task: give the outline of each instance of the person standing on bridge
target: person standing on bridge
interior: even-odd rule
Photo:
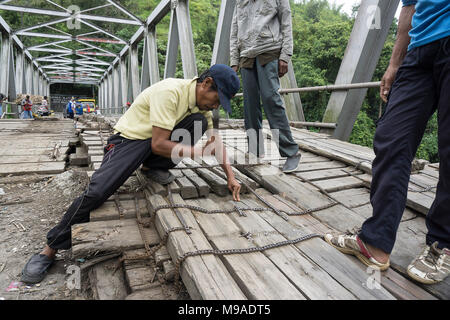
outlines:
[[[32,109],[33,103],[31,102],[30,97],[28,94],[25,99],[22,100],[23,114],[23,119],[34,119],[34,118],[32,114]]]
[[[388,69],[382,79],[380,94],[387,104],[385,113],[378,122],[374,141],[375,159],[372,166],[371,202],[373,207],[373,216],[365,221],[360,230],[343,234],[325,234],[325,240],[342,252],[355,255],[368,266],[386,270],[390,264],[389,260],[395,241],[397,232],[406,204],[411,165],[426,128],[428,119],[438,110],[439,180],[436,191],[436,197],[426,217],[427,232],[425,249],[407,268],[408,275],[416,281],[426,284],[433,284],[444,280],[450,272],[450,125],[450,1],[446,0],[403,0],[403,7],[400,15],[397,38]]]
[[[2,104],[5,99],[6,98],[4,94],[0,93],[0,118],[2,117],[3,113],[3,111]],[[6,106],[5,109],[6,111]]]
[[[93,175],[86,191],[74,201],[58,225],[47,234],[47,245],[41,253],[33,255],[23,269],[21,281],[27,283],[37,283],[43,280],[55,257],[57,250],[67,250],[72,246],[71,225],[85,223],[90,221],[90,212],[101,206],[142,164],[142,173],[152,180],[164,185],[172,183],[175,177],[169,172],[184,157],[194,158],[210,152],[215,155],[227,176],[228,186],[235,201],[240,201],[240,183],[236,180],[228,159],[223,143],[217,133],[213,130],[212,111],[221,105],[227,112],[231,113],[230,99],[239,91],[240,81],[236,74],[228,65],[214,65],[198,78],[188,80],[168,78],[155,84],[142,92],[114,127],[116,133],[110,137],[105,148],[105,156],[101,166]],[[206,131],[209,140],[204,147],[193,147]]]
[[[261,159],[264,157],[264,143],[262,131],[262,118],[261,101],[281,156],[288,157],[282,171],[286,173],[295,171],[298,167],[301,156],[298,145],[293,139],[285,109],[281,96],[278,92],[280,88],[280,82],[279,78],[284,76],[288,71],[288,64],[293,53],[292,21],[289,0],[271,0],[259,1],[251,0],[249,1],[237,1],[232,22],[230,41],[230,64],[237,73],[240,68],[243,82],[245,125],[247,132],[249,152]]]

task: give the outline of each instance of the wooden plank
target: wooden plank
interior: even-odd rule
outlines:
[[[319,192],[306,187],[305,183],[301,182],[297,177],[284,174],[277,168],[271,166],[263,165],[256,167],[243,167],[237,168],[243,173],[249,176],[269,191],[275,194],[279,194],[287,199],[292,201],[303,209],[310,209],[320,207],[331,203],[331,200],[327,197]]]
[[[306,139],[304,140],[296,140],[302,150],[304,150],[335,160],[340,161],[349,165],[355,166],[359,169],[367,173],[371,174],[372,168],[372,159],[367,159],[358,157],[340,152],[334,151],[327,148],[321,145],[316,144],[315,141]]]
[[[343,168],[347,167],[347,165],[341,162],[333,161],[324,162],[308,163],[303,163],[300,160],[300,164],[298,168],[295,172],[304,172],[316,170],[326,170],[338,168]]]
[[[49,149],[47,154],[37,155],[15,155],[1,156],[0,159],[0,164],[7,164],[30,163],[34,163],[55,162],[60,162],[64,161],[67,157],[65,153],[61,155],[61,153],[57,159],[53,159],[51,156],[53,149]]]
[[[133,219],[124,219],[126,220],[100,221],[81,224],[72,226],[72,255],[74,259],[79,258],[84,258],[103,253],[121,252],[128,250],[143,248],[144,244],[138,228],[137,221]],[[160,240],[157,232],[154,228],[144,228],[147,237],[149,241],[150,245],[154,245],[159,244]]]
[[[300,292],[272,262],[262,252],[255,252],[254,253],[227,255],[223,256],[223,260],[229,271],[235,280],[249,299],[276,299],[303,300],[306,298]],[[195,214],[197,220],[203,231],[215,248],[220,250],[239,249],[254,247],[253,244],[241,236],[242,230],[226,215],[215,215]],[[210,209],[217,208],[217,203],[208,198],[208,199],[187,200],[188,204],[200,206],[206,209]]]
[[[333,198],[341,203],[346,207],[353,208],[369,204],[370,200],[370,191],[365,188],[353,188],[330,193]]]
[[[171,259],[171,258],[168,251],[166,246],[162,246],[160,249],[155,252],[154,256],[155,262],[158,267],[161,267],[163,263],[164,262]]]
[[[208,300],[212,299],[231,300],[239,300],[246,299],[246,297],[231,276],[223,264],[220,258],[213,255],[206,255],[202,256],[196,256],[187,258],[181,265],[181,277],[191,298],[195,300],[202,299]],[[179,210],[186,222],[192,228],[192,232],[189,236],[184,230],[170,232],[166,246],[172,258],[173,262],[186,253],[195,251],[212,249],[211,245],[205,237],[191,211],[186,209]],[[169,209],[164,209],[156,212],[155,223],[158,231],[161,236],[165,234],[169,229],[182,226],[174,212]],[[151,195],[146,191],[146,196],[153,208],[162,205],[169,204],[160,195]],[[174,195],[174,201],[181,204],[185,201],[178,195]]]
[[[320,170],[314,171],[300,172],[296,172],[295,175],[300,178],[302,179],[306,179],[312,181],[328,179],[333,178],[337,178],[349,176],[348,172],[341,169],[331,169],[327,170]],[[349,167],[345,169],[349,169],[352,174],[359,174],[362,172],[357,170],[353,170],[353,169]]]
[[[328,192],[332,192],[361,187],[364,186],[363,182],[360,180],[352,176],[336,178],[331,179],[316,181],[312,183],[322,189],[323,189]]]
[[[183,199],[188,199],[197,198],[199,195],[196,186],[186,177],[176,178],[176,183],[177,183],[180,189],[180,195],[181,195]]]
[[[44,174],[56,174],[64,172],[66,163],[64,162],[43,162],[41,163],[28,163],[6,164],[0,164],[0,176],[5,176],[11,174],[16,175],[33,174],[31,173]]]
[[[133,260],[126,260],[127,257],[132,256],[138,256],[146,254],[145,249],[139,249],[137,250],[132,250],[125,252],[124,257],[123,265],[126,282],[130,289],[131,293],[142,290],[145,290],[161,286],[158,281],[155,282],[157,270],[151,267],[150,261],[146,260],[135,261]]]
[[[394,299],[394,297],[383,288],[380,290],[372,290],[365,286],[368,276],[366,272],[362,270],[350,259],[352,257],[343,254],[319,238],[315,238],[295,245],[302,253],[326,272],[334,279],[359,299]],[[294,239],[293,229],[297,229],[306,234],[313,232],[320,232],[313,229],[323,230],[327,230],[327,227],[317,225],[317,220],[307,216],[290,216],[288,223],[277,215],[269,214],[266,212],[262,212],[261,217],[265,219],[272,227],[289,239]],[[257,193],[279,210],[283,210],[288,211],[294,204],[287,205],[263,189],[258,189]]]
[[[406,204],[409,208],[413,209],[425,215],[427,214],[434,200],[435,199],[423,193],[415,192],[409,190],[407,195],[407,199]],[[420,188],[414,187],[410,182],[409,187],[413,188],[417,190]]]
[[[113,259],[108,261],[103,262],[92,267],[89,273],[90,282],[94,297],[97,300],[122,300],[128,295],[123,274],[122,272],[114,272],[116,267],[118,263],[118,259]]]
[[[116,220],[120,219],[119,211],[114,201],[106,201],[102,206],[95,210],[91,211],[90,216],[90,222],[101,221],[105,221]],[[136,219],[136,211],[135,204],[134,200],[120,200],[120,206],[122,207],[123,215],[123,219]],[[145,199],[139,199],[139,207],[142,217],[150,216],[147,207],[147,203]]]
[[[356,213],[365,219],[372,217],[373,213],[373,208],[371,204],[367,204],[365,205],[353,208],[352,207],[352,211]],[[405,208],[401,221],[404,221],[416,218],[418,215],[416,212],[408,208]]]
[[[303,294],[309,299],[332,300],[337,299],[352,300],[357,298],[347,290],[316,264],[303,255],[294,245],[285,247],[282,247],[265,251],[264,253]],[[279,233],[268,222],[274,217],[268,217],[275,214],[266,211],[262,216],[258,213],[251,211],[246,211],[247,217],[241,218],[234,214],[230,216],[235,223],[245,232],[249,232],[256,235],[251,238],[257,247],[288,240],[287,238]],[[303,230],[295,229],[291,225],[290,239],[296,239],[308,233]],[[258,206],[255,202],[249,199],[243,199],[242,208]]]
[[[220,196],[225,196],[229,194],[228,184],[227,181],[217,175],[208,169],[204,168],[199,169],[194,170],[198,175],[200,177],[206,182],[207,182],[210,187],[212,191]],[[188,167],[196,167],[202,165],[192,160],[187,158],[183,159],[183,163]]]

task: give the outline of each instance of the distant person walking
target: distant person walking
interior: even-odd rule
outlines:
[[[373,208],[373,216],[365,221],[360,230],[343,234],[329,234],[325,235],[325,240],[342,252],[354,255],[367,265],[385,271],[390,265],[390,255],[394,247],[397,231],[405,208],[411,171],[411,163],[415,156],[430,117],[438,110],[438,141],[440,162],[439,169],[439,180],[436,191],[436,197],[426,217],[427,234],[425,247],[422,252],[407,268],[408,275],[415,280],[425,284],[433,284],[444,280],[450,274],[450,1],[446,0],[427,1],[423,0],[403,0],[403,7],[400,15],[397,38],[388,69],[382,79],[380,95],[387,102],[386,111],[378,123],[374,140],[375,159],[372,165],[373,175],[371,189],[371,201]]]
[[[22,100],[23,113],[22,116],[23,119],[34,119],[33,115],[32,114],[32,108],[33,104],[30,99],[30,97],[28,94],[25,99]]]
[[[1,119],[3,114],[3,110],[2,106],[3,102],[5,99],[6,98],[4,94],[0,93],[0,117]],[[6,111],[6,108],[5,109]]]
[[[282,171],[286,173],[295,171],[299,164],[301,156],[298,145],[293,139],[282,98],[278,92],[280,85],[279,77],[283,77],[288,71],[288,64],[293,53],[293,45],[291,12],[289,0],[269,0],[259,1],[252,0],[248,1],[237,1],[233,17],[230,41],[231,66],[237,73],[240,67],[243,82],[245,125],[247,132],[249,148],[249,152],[260,158],[264,157],[264,144],[262,132],[262,118],[261,101],[275,140],[279,149],[281,156],[288,157]]]
[[[75,103],[75,99],[73,96],[72,98],[68,103],[66,109],[67,117],[71,119],[74,119],[75,110],[76,106]]]

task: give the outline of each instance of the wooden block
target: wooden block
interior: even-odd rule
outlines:
[[[161,267],[165,261],[170,260],[170,256],[167,250],[167,248],[168,247],[164,246],[155,252],[154,256],[156,265],[159,267]]]
[[[104,156],[102,155],[96,155],[98,156],[91,155],[90,157],[90,161],[93,162],[97,162],[101,163],[103,160]]]
[[[123,272],[114,272],[118,263],[118,259],[111,259],[113,260],[106,261],[96,265],[89,270],[89,277],[93,293],[96,300],[123,300],[127,296],[127,292],[123,275]]]
[[[213,192],[220,196],[225,196],[229,194],[228,185],[227,181],[217,175],[208,169],[203,168],[201,169],[197,169],[195,170],[198,175],[205,181],[207,182]]]
[[[180,193],[183,199],[190,199],[199,197],[196,186],[187,178],[186,177],[176,178],[176,183],[177,183],[180,189]]]
[[[82,224],[72,226],[72,255],[74,259],[81,258],[85,258],[96,255],[99,253],[107,253],[120,252],[128,250],[143,248],[144,244],[138,228],[137,221],[133,219],[124,219],[126,220],[103,221],[93,222]],[[154,245],[159,244],[160,240],[158,234],[154,228],[143,228],[149,241],[150,245]]]
[[[247,299],[224,266],[220,258],[212,255],[188,257],[181,265],[181,277],[191,298],[196,300],[201,299],[225,299],[240,300]],[[183,230],[170,233],[167,244],[167,248],[174,262],[181,256],[188,252],[212,248],[210,244],[201,231],[191,211],[186,209],[179,209],[187,223],[192,228],[192,234],[189,235]],[[168,229],[181,226],[180,221],[172,210],[168,209],[163,209],[156,212],[155,223],[158,231],[162,236],[166,233]],[[160,195],[151,195],[146,191],[146,195],[153,208],[162,205],[168,204]],[[183,199],[178,195],[174,195],[175,203],[184,203]]]
[[[206,197],[208,196],[210,192],[210,188],[208,184],[201,178],[196,175],[194,176],[189,176],[188,179],[196,186],[199,197]]]
[[[164,279],[171,282],[174,281],[176,273],[175,267],[172,261],[170,260],[168,260],[164,262],[163,261]]]
[[[130,289],[132,293],[141,290],[145,290],[161,286],[160,285],[159,282],[154,280],[156,279],[156,270],[150,266],[150,264],[148,260],[137,261],[133,260],[126,260],[126,256],[137,256],[145,254],[147,252],[143,249],[134,250],[125,252],[124,256],[124,268],[125,278]]]
[[[106,201],[102,206],[95,210],[91,211],[90,220],[92,222],[99,221],[116,220],[120,219],[119,211],[116,205],[115,201]],[[136,219],[136,211],[135,204],[134,200],[121,200],[120,205],[122,209],[123,215],[123,219]],[[138,203],[140,212],[142,217],[150,217],[147,207],[147,203],[145,199],[140,199]]]

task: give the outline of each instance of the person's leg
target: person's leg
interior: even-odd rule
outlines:
[[[423,136],[428,120],[436,109],[436,90],[433,78],[432,58],[436,49],[433,45],[414,49],[408,53],[401,67],[398,72],[392,88],[385,114],[378,123],[374,140],[374,149],[376,156],[372,166],[371,202],[373,207],[373,216],[364,222],[359,236],[363,242],[380,250],[387,254],[391,253],[394,245],[399,224],[405,208],[412,161]]]
[[[259,61],[256,62],[256,67],[258,74],[259,85],[261,92],[261,98],[265,113],[274,136],[275,142],[279,141],[278,146],[281,156],[286,157],[291,157],[296,155],[299,150],[299,146],[293,139],[285,109],[282,99],[279,93],[280,86],[280,82],[278,74],[278,60],[274,60],[261,67]]]
[[[171,134],[171,141],[179,142],[186,145],[190,145],[194,146],[202,137],[206,131],[208,126],[208,123],[204,115],[197,113],[188,116],[177,124]],[[166,170],[174,168],[177,164],[170,159],[152,153],[143,163],[144,170],[148,169],[153,170]],[[183,130],[178,132],[177,130]]]
[[[411,164],[421,140],[428,121],[431,116],[436,109],[436,90],[433,78],[433,59],[436,49],[432,44],[425,48],[421,47],[408,52],[392,86],[385,113],[378,122],[374,140],[374,149],[376,156],[372,166],[371,203],[373,207],[373,216],[364,222],[360,231],[349,234],[325,234],[325,240],[342,252],[354,255],[367,265],[386,270],[389,266],[389,257],[395,243],[396,235],[406,204],[407,191],[411,170]]]
[[[241,73],[243,84],[244,106],[244,118],[245,128],[247,132],[248,148],[249,152],[257,156],[262,156],[264,153],[264,142],[262,132],[262,112],[260,100],[260,91],[258,79],[258,75],[255,63],[252,69],[245,68],[241,68]]]
[[[440,53],[435,60],[434,72],[434,80],[437,86],[437,91],[439,96],[438,105],[438,146],[440,162],[439,169],[439,182],[436,191],[436,198],[429,212],[426,217],[426,223],[428,230],[426,241],[430,246],[437,241],[439,249],[447,248],[450,249],[450,157],[450,36],[441,41],[441,46]]]
[[[122,185],[150,154],[151,149],[149,140],[129,140],[114,134],[108,141],[108,144],[113,146],[106,154],[100,168],[94,174],[86,191],[78,198],[74,201],[63,217],[59,224],[50,231],[47,236],[48,246],[54,250],[63,249],[69,249],[71,246],[71,225],[89,222],[90,216],[90,212],[100,206]]]

